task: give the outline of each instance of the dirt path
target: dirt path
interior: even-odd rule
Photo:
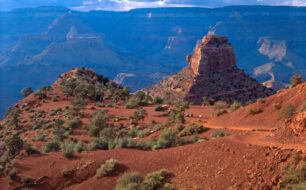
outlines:
[[[228,138],[236,142],[240,142],[245,144],[249,144],[263,146],[273,147],[283,149],[292,149],[299,150],[303,152],[306,152],[306,144],[305,142],[301,143],[282,143],[278,142],[268,137],[273,137],[273,132],[277,130],[278,129],[264,129],[266,130],[256,128],[244,127],[228,127],[209,125],[206,124],[205,127],[212,129],[226,129],[246,132],[245,134],[241,135],[234,135]]]

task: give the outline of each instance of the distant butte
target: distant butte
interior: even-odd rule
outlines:
[[[193,55],[187,55],[187,61],[189,62],[189,66],[185,67],[181,72],[175,74],[146,90],[152,96],[168,97],[175,101],[188,101],[198,105],[201,104],[203,96],[217,100],[222,100],[231,103],[235,100],[244,103],[250,100],[254,101],[259,98],[263,98],[271,95],[274,93],[272,89],[266,88],[254,79],[250,77],[243,71],[238,68],[236,64],[237,63],[233,46],[229,43],[227,37],[212,35],[204,36],[201,43],[197,44]]]

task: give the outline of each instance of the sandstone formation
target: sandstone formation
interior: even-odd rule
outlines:
[[[232,45],[228,42],[228,38],[214,35],[204,36],[201,43],[197,44],[193,55],[188,55],[187,58],[189,65],[180,72],[169,77],[158,84],[148,89],[147,92],[152,96],[168,97],[175,101],[187,101],[200,105],[204,96],[218,100],[222,100],[231,103],[235,100],[237,100],[243,103],[250,100],[254,101],[259,98],[263,98],[273,94],[273,90],[265,87],[254,79],[246,75],[246,73],[237,67],[234,49]]]

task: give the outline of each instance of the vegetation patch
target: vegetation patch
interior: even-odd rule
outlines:
[[[115,171],[117,164],[118,166],[118,161],[114,159],[113,160],[112,158],[108,160],[97,169],[95,177],[97,178],[106,177],[104,176],[109,176]]]
[[[292,104],[288,104],[286,105],[281,109],[280,114],[280,119],[284,120],[289,118],[293,116],[295,112],[295,108]]]
[[[211,137],[212,138],[218,138],[227,136],[231,135],[229,133],[223,130],[216,129],[212,132]]]

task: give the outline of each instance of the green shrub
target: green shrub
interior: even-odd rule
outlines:
[[[128,173],[124,173],[122,177],[117,181],[116,190],[136,190],[140,188],[141,183],[143,180],[142,176],[139,173],[135,172],[132,172]]]
[[[15,180],[16,179],[18,174],[18,170],[14,168],[8,172],[8,175],[11,180]]]
[[[89,145],[89,149],[91,150],[100,149],[107,150],[108,148],[108,142],[100,138],[95,138]]]
[[[135,111],[133,117],[135,119],[138,121],[141,120],[143,121],[146,116],[148,115],[146,110],[141,107],[139,107],[138,110]]]
[[[249,114],[254,115],[258,114],[264,111],[260,108],[249,108],[248,110]]]
[[[292,85],[290,86],[294,87],[299,84],[302,83],[302,75],[300,74],[297,74],[293,75],[291,79],[290,80],[290,81]]]
[[[81,141],[79,141],[74,147],[76,152],[80,152],[88,150],[87,149],[87,147],[85,143]]]
[[[19,153],[19,152],[23,147],[24,143],[22,139],[20,138],[18,134],[15,134],[10,137],[10,138],[6,140],[6,145],[9,155],[13,157],[17,154]]]
[[[81,106],[79,107],[83,106],[86,106],[87,104],[87,103],[84,99],[80,98],[76,98],[75,100],[71,101],[71,104],[75,106]]]
[[[181,124],[185,123],[185,121],[184,114],[182,110],[171,109],[169,114],[168,117],[168,123],[171,124],[175,123],[177,124]]]
[[[163,103],[163,99],[157,96],[158,97],[154,97],[153,102],[155,104],[162,104]]]
[[[165,111],[165,107],[164,109],[161,105],[155,105],[154,110],[155,111]]]
[[[62,156],[66,158],[70,159],[74,157],[74,144],[70,142],[66,142],[61,145],[62,152],[63,150]]]
[[[78,119],[71,119],[73,120],[69,120],[67,123],[67,127],[74,129],[80,127],[82,125],[82,121]]]
[[[140,101],[137,99],[132,99],[134,98],[130,99],[128,99],[130,100],[126,103],[125,108],[130,109],[134,109],[139,107],[139,105]]]
[[[288,104],[286,105],[281,109],[280,114],[280,119],[284,120],[289,118],[293,116],[295,112],[295,108],[292,104]]]
[[[109,176],[115,171],[116,167],[116,166],[118,163],[118,161],[114,159],[110,158],[112,159],[106,160],[106,162],[100,166],[101,167],[97,169],[95,177],[97,178],[101,178],[102,176],[106,177],[104,176]]]
[[[99,136],[100,131],[101,131],[106,128],[111,127],[112,127],[108,122],[109,118],[107,114],[105,112],[101,111],[96,111],[98,112],[95,112],[90,122],[88,129],[88,135],[91,136],[95,136],[95,137]]]
[[[33,146],[29,146],[26,150],[27,155],[36,154],[40,153],[39,149],[38,151],[37,148]]]
[[[61,150],[61,147],[59,142],[55,141],[50,141],[52,142],[48,142],[43,145],[41,149],[41,152],[45,153],[52,152],[56,152]]]
[[[141,190],[154,190],[160,188],[161,188],[162,185],[166,177],[169,173],[166,169],[162,169],[162,170],[147,174],[142,184]]]
[[[215,100],[214,99],[210,99],[205,96],[204,96],[202,100],[202,104],[205,105],[210,105],[211,106],[215,104]]]
[[[229,112],[232,112],[240,108],[241,106],[242,108],[242,104],[240,102],[234,101],[233,104],[231,104],[229,108]]]
[[[257,101],[259,103],[265,103],[265,99],[262,98],[258,98]]]
[[[223,130],[215,129],[211,135],[211,138],[216,138],[228,136],[231,135],[229,133]]]
[[[289,189],[300,190],[304,190],[306,186],[306,162],[305,162],[300,154],[301,153],[296,153],[292,155],[291,159],[291,163],[288,164],[284,166],[282,166],[282,177],[280,185],[281,189]]]
[[[181,145],[186,144],[186,140],[182,140],[184,139],[177,136],[178,132],[174,130],[170,129],[164,129],[162,133],[160,138],[157,141],[156,149],[159,149],[164,148],[177,146]]]
[[[190,137],[192,138],[190,138],[193,143],[195,143],[199,141],[199,137],[197,133],[195,133]]]
[[[198,125],[198,124],[193,123],[191,124],[190,124],[186,127],[185,127],[181,133],[181,136],[187,136],[195,134],[198,134],[204,131],[205,129],[202,125]]]
[[[274,109],[280,110],[279,109],[281,108],[281,104],[277,103],[276,103],[272,105]]]
[[[214,109],[212,113],[213,116],[219,116],[228,112],[226,110],[228,106],[226,102],[220,101],[216,102],[214,105]]]
[[[33,183],[33,178],[30,176],[22,176],[21,179],[21,183],[25,185],[27,185],[31,183],[32,181]]]

